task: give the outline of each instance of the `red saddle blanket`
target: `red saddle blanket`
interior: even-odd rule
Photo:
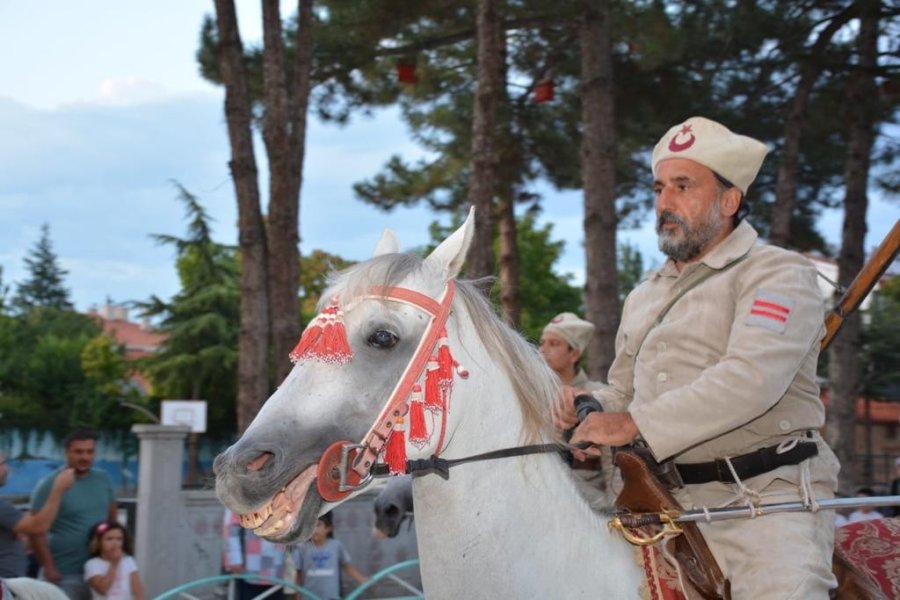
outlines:
[[[888,518],[852,523],[835,529],[835,553],[855,571],[854,575],[872,591],[876,590],[886,598],[893,599],[900,598],[900,518]]]

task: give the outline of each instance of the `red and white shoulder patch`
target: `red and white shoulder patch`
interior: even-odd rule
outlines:
[[[744,324],[759,327],[783,334],[789,322],[794,304],[794,300],[780,294],[762,289],[758,289],[746,320]]]

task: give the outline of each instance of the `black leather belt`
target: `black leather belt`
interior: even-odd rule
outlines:
[[[745,454],[730,458],[731,465],[741,480],[751,478],[770,471],[782,466],[798,464],[804,460],[817,455],[817,444],[813,442],[799,442],[791,449],[779,454],[777,450],[778,446],[767,447]],[[736,483],[727,463],[724,459],[717,459],[709,462],[676,464],[677,470],[684,484],[700,484],[715,481],[730,483]]]

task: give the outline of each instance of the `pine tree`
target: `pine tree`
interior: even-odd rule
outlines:
[[[16,294],[12,301],[15,308],[24,315],[37,308],[43,307],[61,310],[73,310],[74,307],[70,299],[70,291],[64,287],[64,277],[69,273],[59,266],[57,256],[53,251],[50,237],[49,226],[45,223],[42,227],[42,233],[39,241],[24,260],[27,269],[31,277],[18,285]]]
[[[0,265],[0,315],[5,314],[8,308],[8,303],[7,298],[9,290],[9,286],[3,282],[3,269]]]

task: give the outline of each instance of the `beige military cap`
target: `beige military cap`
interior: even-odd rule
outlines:
[[[682,158],[694,161],[712,170],[738,187],[745,194],[756,176],[768,151],[766,144],[752,138],[734,133],[724,126],[712,120],[695,116],[672,128],[662,137],[653,150],[651,163],[654,176],[659,162],[673,158]]]
[[[583,352],[587,345],[594,331],[595,327],[593,323],[582,319],[573,313],[569,312],[563,312],[556,316],[547,324],[543,330],[543,334],[552,333],[564,339],[570,346],[579,350],[579,352]]]

